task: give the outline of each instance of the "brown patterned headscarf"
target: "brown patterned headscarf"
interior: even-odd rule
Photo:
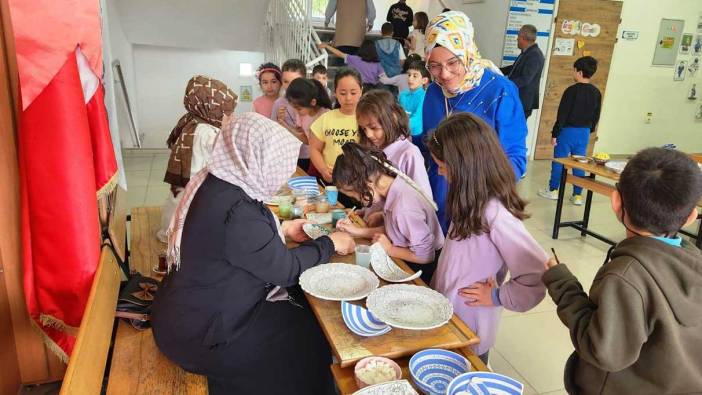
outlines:
[[[237,102],[237,95],[221,81],[204,76],[199,75],[190,79],[186,88],[183,102],[187,113],[181,117],[177,124],[173,129],[167,141],[167,145],[171,149],[171,153],[164,181],[175,187],[185,187],[190,178],[190,171],[195,131],[199,123],[207,123],[219,129],[222,125],[222,121],[225,115],[230,115],[235,109]]]

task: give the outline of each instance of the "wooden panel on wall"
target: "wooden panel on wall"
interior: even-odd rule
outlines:
[[[0,192],[0,216],[5,219],[0,222],[0,351],[0,367],[0,394],[16,394],[21,384],[21,377],[18,362],[18,358],[13,329],[10,305],[6,284],[6,273],[17,260],[19,250],[14,246],[8,245],[6,235],[18,224],[7,220],[8,216],[12,217],[11,211],[16,211],[18,202],[15,195],[12,191],[16,189],[16,176],[8,179],[6,175],[7,169],[16,169],[16,164],[8,164],[8,161],[15,161],[14,146],[15,113],[13,93],[9,73],[9,68],[7,60],[6,47],[3,40],[4,18],[0,18]],[[6,0],[1,0],[4,9]]]
[[[0,259],[4,270],[0,277],[6,290],[11,320],[0,319],[5,323],[12,323],[12,331],[0,330],[0,337],[13,337],[15,346],[16,355],[12,364],[1,363],[0,377],[11,371],[13,366],[18,367],[22,383],[34,383],[61,380],[65,371],[65,365],[45,347],[40,334],[33,328],[26,309],[22,278],[19,203],[19,181],[16,142],[16,131],[18,112],[17,105],[18,101],[17,68],[14,53],[14,39],[12,34],[7,0],[0,0],[0,53],[4,54],[0,67],[0,152],[0,217]]]
[[[598,69],[591,83],[598,87],[604,96],[610,68],[613,50],[616,43],[622,5],[622,1],[600,0],[560,0],[558,8],[553,36],[554,44],[556,38],[571,38],[576,40],[573,56],[551,56],[539,126],[535,154],[535,159],[551,159],[553,154],[553,147],[551,143],[551,131],[555,122],[561,97],[566,88],[574,83],[573,76],[573,64],[576,59],[585,55],[586,51],[598,60]],[[562,23],[567,20],[576,20],[584,23],[599,24],[601,28],[600,34],[596,37],[585,37],[579,34],[574,36],[565,34],[561,30]],[[593,132],[590,142],[589,151],[591,154],[596,136]],[[581,39],[586,45],[579,50],[577,43]],[[597,133],[607,133],[610,131],[598,130]]]

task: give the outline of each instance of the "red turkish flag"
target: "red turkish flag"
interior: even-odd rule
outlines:
[[[101,236],[97,208],[97,196],[110,190],[116,180],[117,165],[110,136],[101,82],[96,70],[101,71],[101,48],[94,45],[100,42],[100,19],[98,1],[75,0],[66,2],[44,2],[40,8],[25,1],[10,0],[10,9],[16,43],[23,109],[20,115],[18,138],[21,191],[23,258],[25,296],[30,316],[41,331],[50,348],[66,361],[74,346],[76,330],[80,325],[99,260]],[[84,46],[89,49],[84,56]]]

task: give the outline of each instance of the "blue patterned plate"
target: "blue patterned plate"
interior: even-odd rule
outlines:
[[[521,395],[523,392],[523,384],[507,376],[490,372],[472,372],[458,375],[449,385],[447,391],[447,395],[463,395],[463,393],[474,395]]]
[[[342,317],[347,327],[354,333],[360,336],[369,337],[382,335],[389,332],[392,328],[375,317],[367,310],[364,308],[342,300],[341,305]]]

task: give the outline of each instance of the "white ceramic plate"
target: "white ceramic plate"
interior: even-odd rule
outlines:
[[[417,393],[407,380],[396,380],[366,387],[354,393],[353,395],[417,395]]]
[[[315,223],[307,223],[303,225],[303,231],[311,238],[316,240],[317,238],[328,235],[331,233],[328,229],[322,226]]]
[[[331,224],[332,222],[332,214],[330,213],[307,213],[306,216],[308,220],[314,223],[322,225],[327,224]]]
[[[627,163],[627,161],[621,161],[614,160],[616,161],[608,161],[608,162],[604,164],[604,167],[619,174],[621,174],[623,171]]]
[[[366,305],[368,309],[375,317],[391,326],[398,328],[416,330],[424,330],[436,328],[444,325],[452,318],[453,308],[449,300],[438,292],[427,287],[405,284],[393,284],[376,289],[367,298]]]
[[[422,272],[421,270],[413,274],[407,273],[394,263],[379,243],[375,243],[370,247],[371,257],[371,265],[374,271],[379,277],[388,282],[399,283],[413,280],[421,276]]]
[[[330,263],[313,267],[307,270],[300,275],[299,282],[302,289],[306,292],[320,299],[335,301],[350,301],[363,299],[379,286],[379,279],[369,270],[363,267],[350,264],[340,263]]]

